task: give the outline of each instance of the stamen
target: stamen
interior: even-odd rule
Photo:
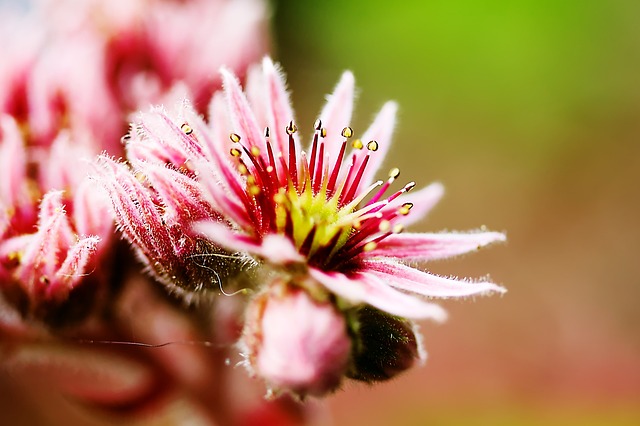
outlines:
[[[343,128],[341,135],[346,138],[351,138],[353,135],[353,129],[350,127],[347,127]]]
[[[342,163],[346,147],[346,141],[342,143],[340,151],[335,163],[334,167],[332,171],[328,185],[330,192],[332,192],[340,170]]]
[[[292,122],[294,121],[290,121],[289,125],[286,127],[286,131],[288,135],[292,135],[293,134],[297,131],[297,126]]]
[[[377,243],[373,241],[369,241],[371,242],[366,243],[363,248],[362,250],[365,252],[368,252],[373,250],[377,247]]]
[[[379,146],[378,145],[377,141],[373,140],[367,143],[367,149],[371,151],[377,151]]]
[[[231,133],[229,137],[230,137],[230,140],[234,143],[239,143],[241,139],[241,138],[238,134],[234,133]]]
[[[265,138],[269,138],[270,136],[270,130],[268,126],[266,126],[264,132]]]
[[[230,148],[230,154],[234,157],[240,157],[242,153],[241,152],[240,150],[236,148],[232,148],[231,150]]]
[[[181,125],[181,130],[187,135],[189,135],[193,133],[193,129],[186,123],[185,123]]]
[[[260,156],[260,151],[258,147],[256,146],[252,146],[250,150],[251,154],[256,158]]]

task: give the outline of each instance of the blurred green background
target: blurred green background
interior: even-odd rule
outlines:
[[[509,288],[505,297],[445,302],[452,318],[443,327],[425,323],[422,328],[430,358],[425,367],[412,371],[392,382],[372,387],[352,384],[329,400],[336,425],[457,425],[572,425],[640,424],[640,148],[640,2],[633,0],[442,1],[366,2],[327,0],[314,2],[279,1],[274,3],[274,55],[286,69],[300,125],[309,127],[343,69],[353,70],[360,93],[353,128],[361,135],[374,114],[388,98],[400,103],[399,122],[386,166],[401,166],[404,178],[424,184],[436,180],[444,182],[448,194],[419,230],[471,229],[483,226],[508,232],[509,242],[457,260],[426,265],[440,274],[479,277],[488,274]]]

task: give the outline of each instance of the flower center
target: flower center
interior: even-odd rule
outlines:
[[[294,138],[297,128],[291,121],[286,128],[288,136],[288,152],[275,152],[269,138],[269,128],[265,132],[266,153],[254,144],[245,144],[238,134],[232,133],[229,138],[237,145],[229,151],[240,173],[246,179],[243,201],[254,223],[255,236],[260,238],[270,233],[279,233],[289,237],[301,254],[306,256],[310,264],[321,265],[326,268],[343,263],[363,251],[372,249],[378,241],[395,232],[400,232],[401,226],[393,226],[394,219],[409,212],[411,204],[395,205],[390,202],[415,186],[413,182],[386,199],[382,199],[385,192],[399,175],[399,169],[392,169],[386,182],[378,181],[366,188],[361,188],[362,179],[370,157],[379,147],[375,140],[365,144],[357,138],[351,144],[354,149],[349,161],[344,161],[346,149],[354,131],[349,127],[344,128],[341,135],[345,138],[335,159],[330,158],[322,139],[327,135],[319,119],[315,126],[315,133],[309,156],[303,150],[298,157]],[[370,197],[365,205],[361,206],[366,197]]]

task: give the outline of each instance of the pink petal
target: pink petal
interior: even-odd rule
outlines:
[[[440,322],[445,320],[447,316],[443,308],[435,304],[426,302],[412,296],[400,292],[394,289],[373,274],[367,273],[358,273],[353,278],[337,272],[324,272],[314,268],[309,268],[309,274],[333,293],[353,303],[366,303],[390,314],[413,319],[432,319]]]
[[[295,121],[294,114],[290,102],[289,95],[286,90],[285,78],[282,70],[278,67],[267,57],[263,61],[263,66],[265,79],[264,83],[266,92],[268,124],[270,127],[270,141],[275,146],[276,150],[281,152],[285,158],[288,158],[289,150],[289,138],[286,129],[290,121]],[[300,152],[299,144],[295,144],[298,156]]]
[[[405,226],[409,226],[423,219],[427,215],[443,196],[444,192],[444,188],[441,183],[435,182],[419,190],[406,193],[392,201],[384,210],[392,209],[396,209],[407,203],[414,204],[408,215],[399,217],[396,222]]]
[[[277,234],[269,234],[261,241],[257,241],[246,235],[240,233],[221,223],[210,221],[203,221],[195,224],[194,227],[195,231],[201,234],[215,243],[231,251],[238,252],[248,252],[262,258],[268,262],[274,264],[286,264],[304,261],[304,257],[299,253],[293,244],[287,237]]]
[[[329,155],[330,161],[335,161],[344,138],[341,134],[343,129],[351,124],[351,120],[354,100],[354,75],[350,72],[346,70],[343,74],[332,95],[328,95],[328,101],[320,115],[323,127],[327,129],[327,134],[323,141],[325,145],[325,152]]]
[[[223,85],[232,124],[234,127],[233,131],[241,136],[247,142],[247,146],[257,146],[265,153],[265,144],[262,130],[257,123],[253,112],[244,94],[236,77],[228,70],[222,68],[221,72],[223,80]]]
[[[396,114],[398,105],[394,102],[390,101],[385,104],[376,117],[374,121],[362,137],[362,142],[366,145],[369,141],[374,140],[378,142],[378,150],[374,152],[369,152],[366,148],[356,152],[357,157],[356,170],[360,165],[365,157],[368,153],[370,157],[360,184],[360,188],[367,188],[374,180],[376,173],[382,164],[391,145],[391,139],[395,125]]]
[[[366,265],[367,270],[372,271],[372,274],[378,277],[393,287],[430,297],[438,297],[442,298],[455,297],[462,297],[476,295],[482,295],[494,292],[505,293],[506,289],[490,282],[471,282],[437,276],[397,263],[389,261],[375,260],[362,262]]]
[[[446,258],[477,250],[482,247],[495,242],[502,242],[506,240],[505,234],[495,232],[471,232],[469,233],[408,233],[391,235],[381,241],[373,251],[367,253],[367,257],[373,257],[377,256],[407,260],[424,261]]]
[[[17,124],[11,116],[1,115],[0,120],[0,170],[2,170],[2,179],[0,179],[0,199],[8,207],[16,207],[27,202],[25,195],[25,188],[27,181],[26,175],[27,163],[27,154],[23,139]]]
[[[88,237],[82,239],[69,249],[65,260],[57,272],[55,278],[47,289],[48,294],[55,297],[60,298],[61,295],[65,295],[79,283],[86,274],[92,272],[87,270],[87,266],[94,258],[97,246],[100,241],[99,237]]]

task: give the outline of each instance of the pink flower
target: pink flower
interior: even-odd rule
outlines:
[[[489,281],[477,282],[441,277],[407,266],[404,262],[433,260],[462,254],[506,238],[498,232],[401,234],[402,228],[422,218],[443,194],[438,183],[412,193],[413,181],[391,192],[400,170],[392,168],[386,181],[373,181],[388,149],[395,119],[396,104],[386,103],[368,130],[358,140],[349,126],[353,102],[353,75],[345,73],[317,120],[309,150],[302,151],[283,76],[268,58],[261,67],[250,71],[245,95],[233,74],[223,69],[224,93],[215,94],[209,106],[209,123],[205,123],[186,100],[170,112],[159,107],[139,117],[126,139],[129,165],[134,169],[103,156],[97,174],[110,195],[117,224],[155,277],[169,287],[193,300],[206,289],[259,291],[246,318],[243,341],[250,369],[278,390],[319,394],[335,388],[341,375],[364,381],[384,380],[411,366],[423,353],[410,319],[445,320],[444,309],[424,298],[462,297],[506,291]],[[292,305],[299,296],[323,312],[340,312],[347,324],[346,330],[327,339],[353,340],[348,367],[339,363],[341,374],[324,367],[323,350],[294,352],[298,365],[317,365],[306,381],[300,379],[303,368],[282,369],[272,365],[278,347],[286,357],[286,347],[301,348],[307,340],[327,335],[321,319],[315,320]],[[273,296],[271,288],[294,288],[287,297]],[[287,318],[292,328],[284,332],[271,324]]]
[[[298,287],[292,287],[283,282],[276,282],[253,300],[247,311],[246,316],[243,342],[245,355],[250,357],[249,361],[273,389],[287,389],[301,395],[322,395],[336,388],[340,383],[349,360],[351,341],[347,334],[347,326],[345,318],[332,304],[315,301],[304,291]]]

